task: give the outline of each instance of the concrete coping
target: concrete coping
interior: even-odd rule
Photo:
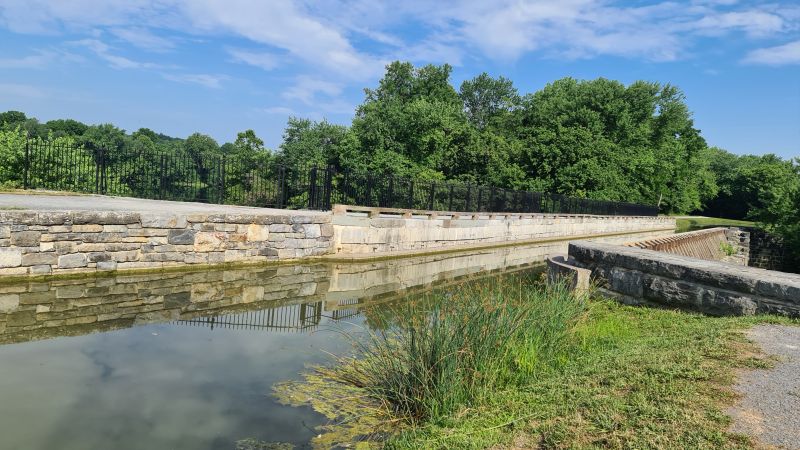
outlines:
[[[660,245],[667,244],[704,237],[708,235],[725,232],[727,228],[719,227],[706,229],[674,234],[674,235],[639,241],[633,241],[624,243],[623,245],[629,247],[636,247],[646,249]]]
[[[718,288],[758,295],[800,304],[800,274],[772,271],[758,268],[735,265],[723,262],[704,260],[687,256],[661,252],[654,250],[595,242],[570,242],[568,254],[582,267],[591,268],[598,265],[639,271],[684,282],[695,282]]]
[[[640,218],[667,220],[675,220],[667,216],[625,216],[582,214],[548,213],[514,213],[492,212],[463,212],[424,210],[411,209],[357,206],[340,204],[335,204],[332,208],[333,215],[365,215],[370,218],[383,217],[392,217],[408,219],[414,218],[423,220],[438,219],[459,219],[463,220],[494,219],[519,219],[539,217],[558,218],[585,217],[612,218],[629,218],[633,219]]]
[[[547,265],[547,271],[548,283],[555,283],[564,280],[572,291],[583,292],[590,290],[591,274],[591,270],[578,267],[576,261],[571,257],[560,255],[548,257],[546,261]]]

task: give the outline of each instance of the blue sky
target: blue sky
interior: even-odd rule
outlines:
[[[111,122],[130,131],[144,126],[180,138],[199,130],[223,142],[233,140],[237,132],[251,127],[272,147],[278,146],[287,118],[291,115],[348,124],[355,108],[363,99],[363,88],[375,86],[387,62],[398,59],[421,64],[447,62],[454,66],[453,85],[483,72],[510,77],[522,93],[536,91],[552,80],[567,76],[583,79],[605,77],[629,83],[641,78],[682,87],[696,122],[709,143],[737,153],[776,153],[785,157],[800,156],[800,1],[749,2],[732,0],[669,2],[578,0],[542,1],[455,1],[325,0],[309,2],[238,0],[0,0],[0,110],[17,109],[43,120],[73,118],[89,123]]]

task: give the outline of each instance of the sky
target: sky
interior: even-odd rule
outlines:
[[[603,77],[629,83],[640,79],[676,85],[684,91],[696,124],[709,144],[740,154],[775,153],[784,157],[800,157],[800,1],[750,1],[724,0],[661,1],[563,0],[556,1],[458,0],[423,1],[353,0],[284,1],[275,0],[0,0],[0,111],[20,110],[43,121],[69,117],[88,123],[112,123],[131,132],[143,126],[179,138],[200,131],[222,142],[233,141],[237,132],[252,128],[271,148],[279,145],[287,119],[292,116],[349,124],[355,109],[364,99],[363,89],[376,86],[387,63],[395,60],[452,65],[454,86],[483,72],[512,79],[521,93],[533,92],[562,77],[590,79]]]

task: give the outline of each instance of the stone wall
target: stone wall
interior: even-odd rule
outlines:
[[[605,292],[629,303],[649,303],[672,307],[690,308],[717,315],[770,313],[794,316],[800,315],[800,275],[739,266],[721,262],[700,260],[696,258],[631,247],[592,242],[572,242],[569,247],[569,256],[573,258],[577,266],[591,270],[593,279],[597,281]]]
[[[180,214],[108,211],[0,211],[0,277],[69,275],[74,273],[147,270],[231,263],[257,263],[303,259],[314,257],[382,257],[395,255],[399,252],[421,252],[445,249],[464,249],[502,244],[655,232],[671,233],[676,225],[674,219],[662,217],[520,214],[471,214],[369,209],[343,212],[338,205],[337,214],[268,210],[264,213],[232,214],[184,213]]]
[[[442,249],[450,247],[486,245],[566,238],[573,238],[656,231],[673,233],[675,228],[675,218],[665,217],[611,216],[547,214],[517,214],[455,213],[445,214],[440,212],[346,207],[337,205],[333,216],[335,253],[339,255],[381,253]]]
[[[719,261],[740,265],[748,266],[749,244],[749,233],[736,228],[727,228],[717,227],[656,238],[626,243],[627,246],[692,257],[706,260]]]
[[[329,215],[184,214],[180,215],[101,211],[44,212],[28,211],[2,211],[0,215],[0,275],[30,275],[67,274],[76,272],[136,269],[157,269],[173,266],[264,261],[299,258],[325,254],[330,251],[333,231]]]
[[[771,270],[788,271],[797,271],[798,268],[794,268],[789,267],[786,247],[780,237],[772,235],[763,230],[755,228],[742,228],[749,233],[750,238],[749,245],[750,251],[749,266]]]

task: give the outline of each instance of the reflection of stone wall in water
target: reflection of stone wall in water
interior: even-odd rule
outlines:
[[[244,318],[236,314],[266,309],[285,308],[262,317],[251,316],[248,320],[262,328],[286,329],[313,325],[314,316],[323,311],[323,318],[340,316],[366,302],[386,301],[455,280],[539,264],[548,256],[566,252],[567,240],[537,245],[517,246],[371,262],[340,264],[316,264],[174,273],[130,275],[82,280],[59,280],[0,286],[0,342],[16,342],[62,335],[74,335],[167,321],[189,321],[193,324],[210,326],[209,316],[227,316],[214,319],[217,325],[243,323]],[[317,310],[294,308],[290,306],[319,303],[323,306]],[[617,241],[630,237],[616,237],[604,241]]]

